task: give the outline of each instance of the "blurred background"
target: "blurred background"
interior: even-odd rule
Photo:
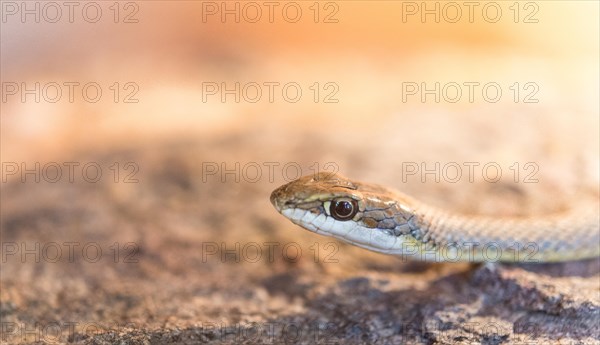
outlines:
[[[465,265],[420,265],[373,254],[306,232],[280,217],[269,203],[269,193],[283,183],[318,170],[338,171],[348,176],[397,188],[431,203],[457,211],[504,216],[552,212],[566,207],[575,192],[597,193],[599,144],[599,3],[591,1],[483,2],[322,1],[272,2],[151,1],[21,2],[3,0],[1,30],[2,258],[0,303],[3,318],[2,339],[14,343],[55,339],[72,342],[128,340],[158,342],[223,342],[222,333],[253,322],[326,326],[335,340],[379,341],[425,341],[421,332],[449,300],[466,303],[472,298],[461,292],[503,277],[480,275],[476,283],[457,274]],[[516,338],[513,309],[499,305],[484,322],[498,322],[510,341]],[[424,171],[450,162],[465,167],[457,181],[441,173],[439,181]],[[597,271],[577,285],[565,277],[566,295],[570,289],[598,294]],[[581,339],[597,340],[586,313],[582,316]],[[493,183],[480,168],[491,162],[502,169]],[[343,297],[365,289],[383,294],[356,301]],[[552,342],[560,334],[542,326],[538,340]],[[560,273],[589,271],[589,264],[557,269]],[[368,304],[381,319],[374,320],[356,307]],[[308,341],[317,331],[310,327],[292,342]],[[467,162],[478,163],[473,179],[467,178]],[[47,333],[42,326],[54,322],[60,325]],[[478,295],[495,296],[496,289],[484,290]],[[520,321],[545,325],[534,317]],[[414,175],[406,171],[407,165],[418,168]],[[404,300],[392,309],[387,301]],[[278,243],[269,258],[270,242]],[[275,327],[280,337],[286,327]],[[287,252],[300,248],[298,257]]]
[[[184,135],[199,136],[233,127],[263,127],[269,123],[310,128],[336,126],[338,131],[415,113],[428,114],[442,111],[459,114],[476,111],[486,117],[508,105],[512,114],[531,109],[532,113],[557,112],[572,126],[582,122],[582,115],[597,111],[597,21],[594,2],[514,3],[479,3],[475,6],[449,6],[444,1],[427,5],[411,2],[380,2],[373,6],[358,2],[278,3],[275,7],[259,3],[195,2],[171,6],[163,2],[121,3],[115,8],[99,3],[100,15],[94,5],[84,9],[85,2],[73,7],[72,24],[67,6],[59,6],[62,15],[56,23],[47,22],[56,17],[54,7],[38,1],[40,23],[36,23],[34,3],[27,8],[5,1],[3,5],[2,48],[3,81],[45,85],[52,82],[60,84],[65,94],[56,103],[27,101],[22,103],[18,96],[7,96],[3,106],[3,156],[10,159],[53,149],[59,152],[82,142],[104,145],[127,141]],[[417,95],[402,103],[402,82],[433,83],[494,82],[502,86],[503,96],[498,104],[489,104],[482,99],[480,87],[472,105],[465,94],[457,103],[428,101],[423,104]],[[225,83],[231,88],[236,84],[259,83],[265,94],[258,102],[235,101],[233,95],[221,102],[220,92],[203,100],[203,83]],[[104,93],[96,103],[86,102],[79,87],[72,103],[63,82],[98,83]],[[297,103],[286,102],[278,86],[272,103],[268,100],[266,83],[299,83],[304,94]],[[540,89],[534,94],[539,103],[524,103],[523,99],[535,90],[523,87],[526,82],[536,83]],[[327,82],[336,84],[335,103],[325,103],[326,96],[335,90],[323,87]],[[507,88],[517,82],[521,84],[518,102],[514,102],[514,92]],[[320,83],[318,101],[314,102],[313,83]],[[118,100],[110,86],[120,82]],[[129,94],[138,103],[125,103]],[[125,88],[125,83],[135,83],[136,87]]]

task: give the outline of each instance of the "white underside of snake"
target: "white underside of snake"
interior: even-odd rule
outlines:
[[[480,262],[551,262],[577,260],[600,256],[600,213],[598,200],[565,212],[538,217],[518,218],[471,216],[454,214],[427,205],[401,193],[376,185],[352,181],[338,174],[322,173],[303,177],[280,187],[271,193],[271,201],[277,210],[288,219],[306,229],[322,235],[331,236],[363,248],[382,253],[411,257],[418,260],[455,262],[459,261]]]

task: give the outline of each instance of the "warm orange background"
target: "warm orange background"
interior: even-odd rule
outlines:
[[[515,109],[534,106],[536,112],[560,109],[564,116],[575,113],[592,115],[574,122],[585,122],[585,128],[597,128],[599,59],[598,1],[558,1],[536,2],[538,23],[523,23],[524,17],[534,9],[519,1],[521,22],[514,23],[514,2],[495,2],[504,11],[498,23],[488,23],[481,15],[482,4],[474,9],[474,23],[469,23],[465,6],[459,23],[435,22],[431,14],[423,24],[418,15],[410,16],[403,23],[402,14],[407,2],[385,1],[355,1],[337,2],[336,23],[313,23],[312,2],[298,2],[304,13],[298,23],[288,23],[281,15],[282,2],[275,10],[274,23],[268,23],[265,5],[259,23],[235,22],[230,14],[224,24],[216,14],[203,22],[203,8],[208,2],[138,1],[137,23],[113,23],[109,7],[113,2],[99,2],[104,11],[101,20],[94,24],[86,23],[76,12],[75,23],[33,23],[30,19],[24,24],[15,16],[7,16],[2,25],[2,81],[35,83],[75,81],[83,84],[92,80],[100,83],[105,93],[102,101],[92,105],[77,97],[74,103],[67,103],[65,95],[59,103],[20,101],[15,96],[2,103],[2,160],[31,158],[83,145],[114,145],[123,140],[154,139],[158,136],[203,135],[209,131],[277,122],[287,126],[344,123],[357,129],[374,117],[384,119],[400,112],[430,112],[441,107],[450,112],[461,112],[482,104],[422,104],[418,102],[401,103],[401,82],[496,81],[507,87],[515,82],[535,81],[540,86],[539,105],[510,104]],[[301,102],[292,104],[279,100],[272,104],[263,100],[255,104],[212,101],[202,102],[202,82],[299,82],[305,91],[315,82],[334,82],[339,85],[338,104],[313,103],[309,94]],[[113,103],[108,87],[116,81],[136,83],[139,87],[137,104]],[[335,9],[320,2],[321,17]],[[232,9],[235,2],[226,2]],[[448,2],[439,2],[441,9]]]

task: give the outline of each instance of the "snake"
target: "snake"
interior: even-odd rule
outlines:
[[[460,214],[429,205],[401,192],[375,184],[354,181],[337,173],[321,172],[298,178],[277,188],[271,193],[270,200],[276,210],[289,220],[305,229],[321,235],[333,237],[345,242],[376,252],[409,258],[413,260],[443,262],[528,262],[537,263],[570,261],[594,258],[600,256],[600,204],[597,199],[561,212],[538,216],[515,217]]]

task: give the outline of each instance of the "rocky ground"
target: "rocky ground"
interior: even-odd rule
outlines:
[[[282,142],[281,128],[267,126],[211,136],[129,145],[106,149],[79,149],[61,161],[96,162],[103,168],[103,177],[95,184],[76,177],[73,183],[64,178],[56,183],[12,180],[2,186],[1,334],[3,343],[154,344],[285,344],[596,344],[600,342],[600,263],[598,259],[560,264],[451,264],[413,262],[370,252],[301,230],[275,212],[269,202],[270,191],[286,181],[278,168],[291,161],[309,171],[312,162],[334,162],[345,175],[393,185],[425,200],[459,211],[499,215],[549,212],[563,207],[569,198],[555,186],[570,188],[579,180],[570,169],[550,169],[553,159],[541,160],[540,182],[534,187],[506,182],[426,183],[413,179],[403,183],[394,179],[395,168],[377,169],[379,162],[371,153],[378,141],[365,141],[371,134],[359,134],[350,142],[344,130],[332,136],[325,130],[291,130]],[[235,168],[235,164],[278,162],[272,182],[266,174],[255,180],[250,171],[224,176],[207,174],[207,167],[224,162]],[[386,154],[411,148],[415,141],[389,138],[382,129],[380,151]],[[462,156],[452,145],[443,152],[430,149],[440,144],[434,141],[412,153],[426,160],[440,159],[437,155]],[[502,142],[503,131],[480,136],[480,144]],[[440,122],[421,116],[397,120],[404,124]],[[116,179],[109,167],[119,161],[121,174]],[[511,144],[491,148],[493,158]],[[547,138],[541,134],[529,136],[531,144]],[[453,125],[458,136],[462,125]],[[544,193],[561,197],[543,198]]]

